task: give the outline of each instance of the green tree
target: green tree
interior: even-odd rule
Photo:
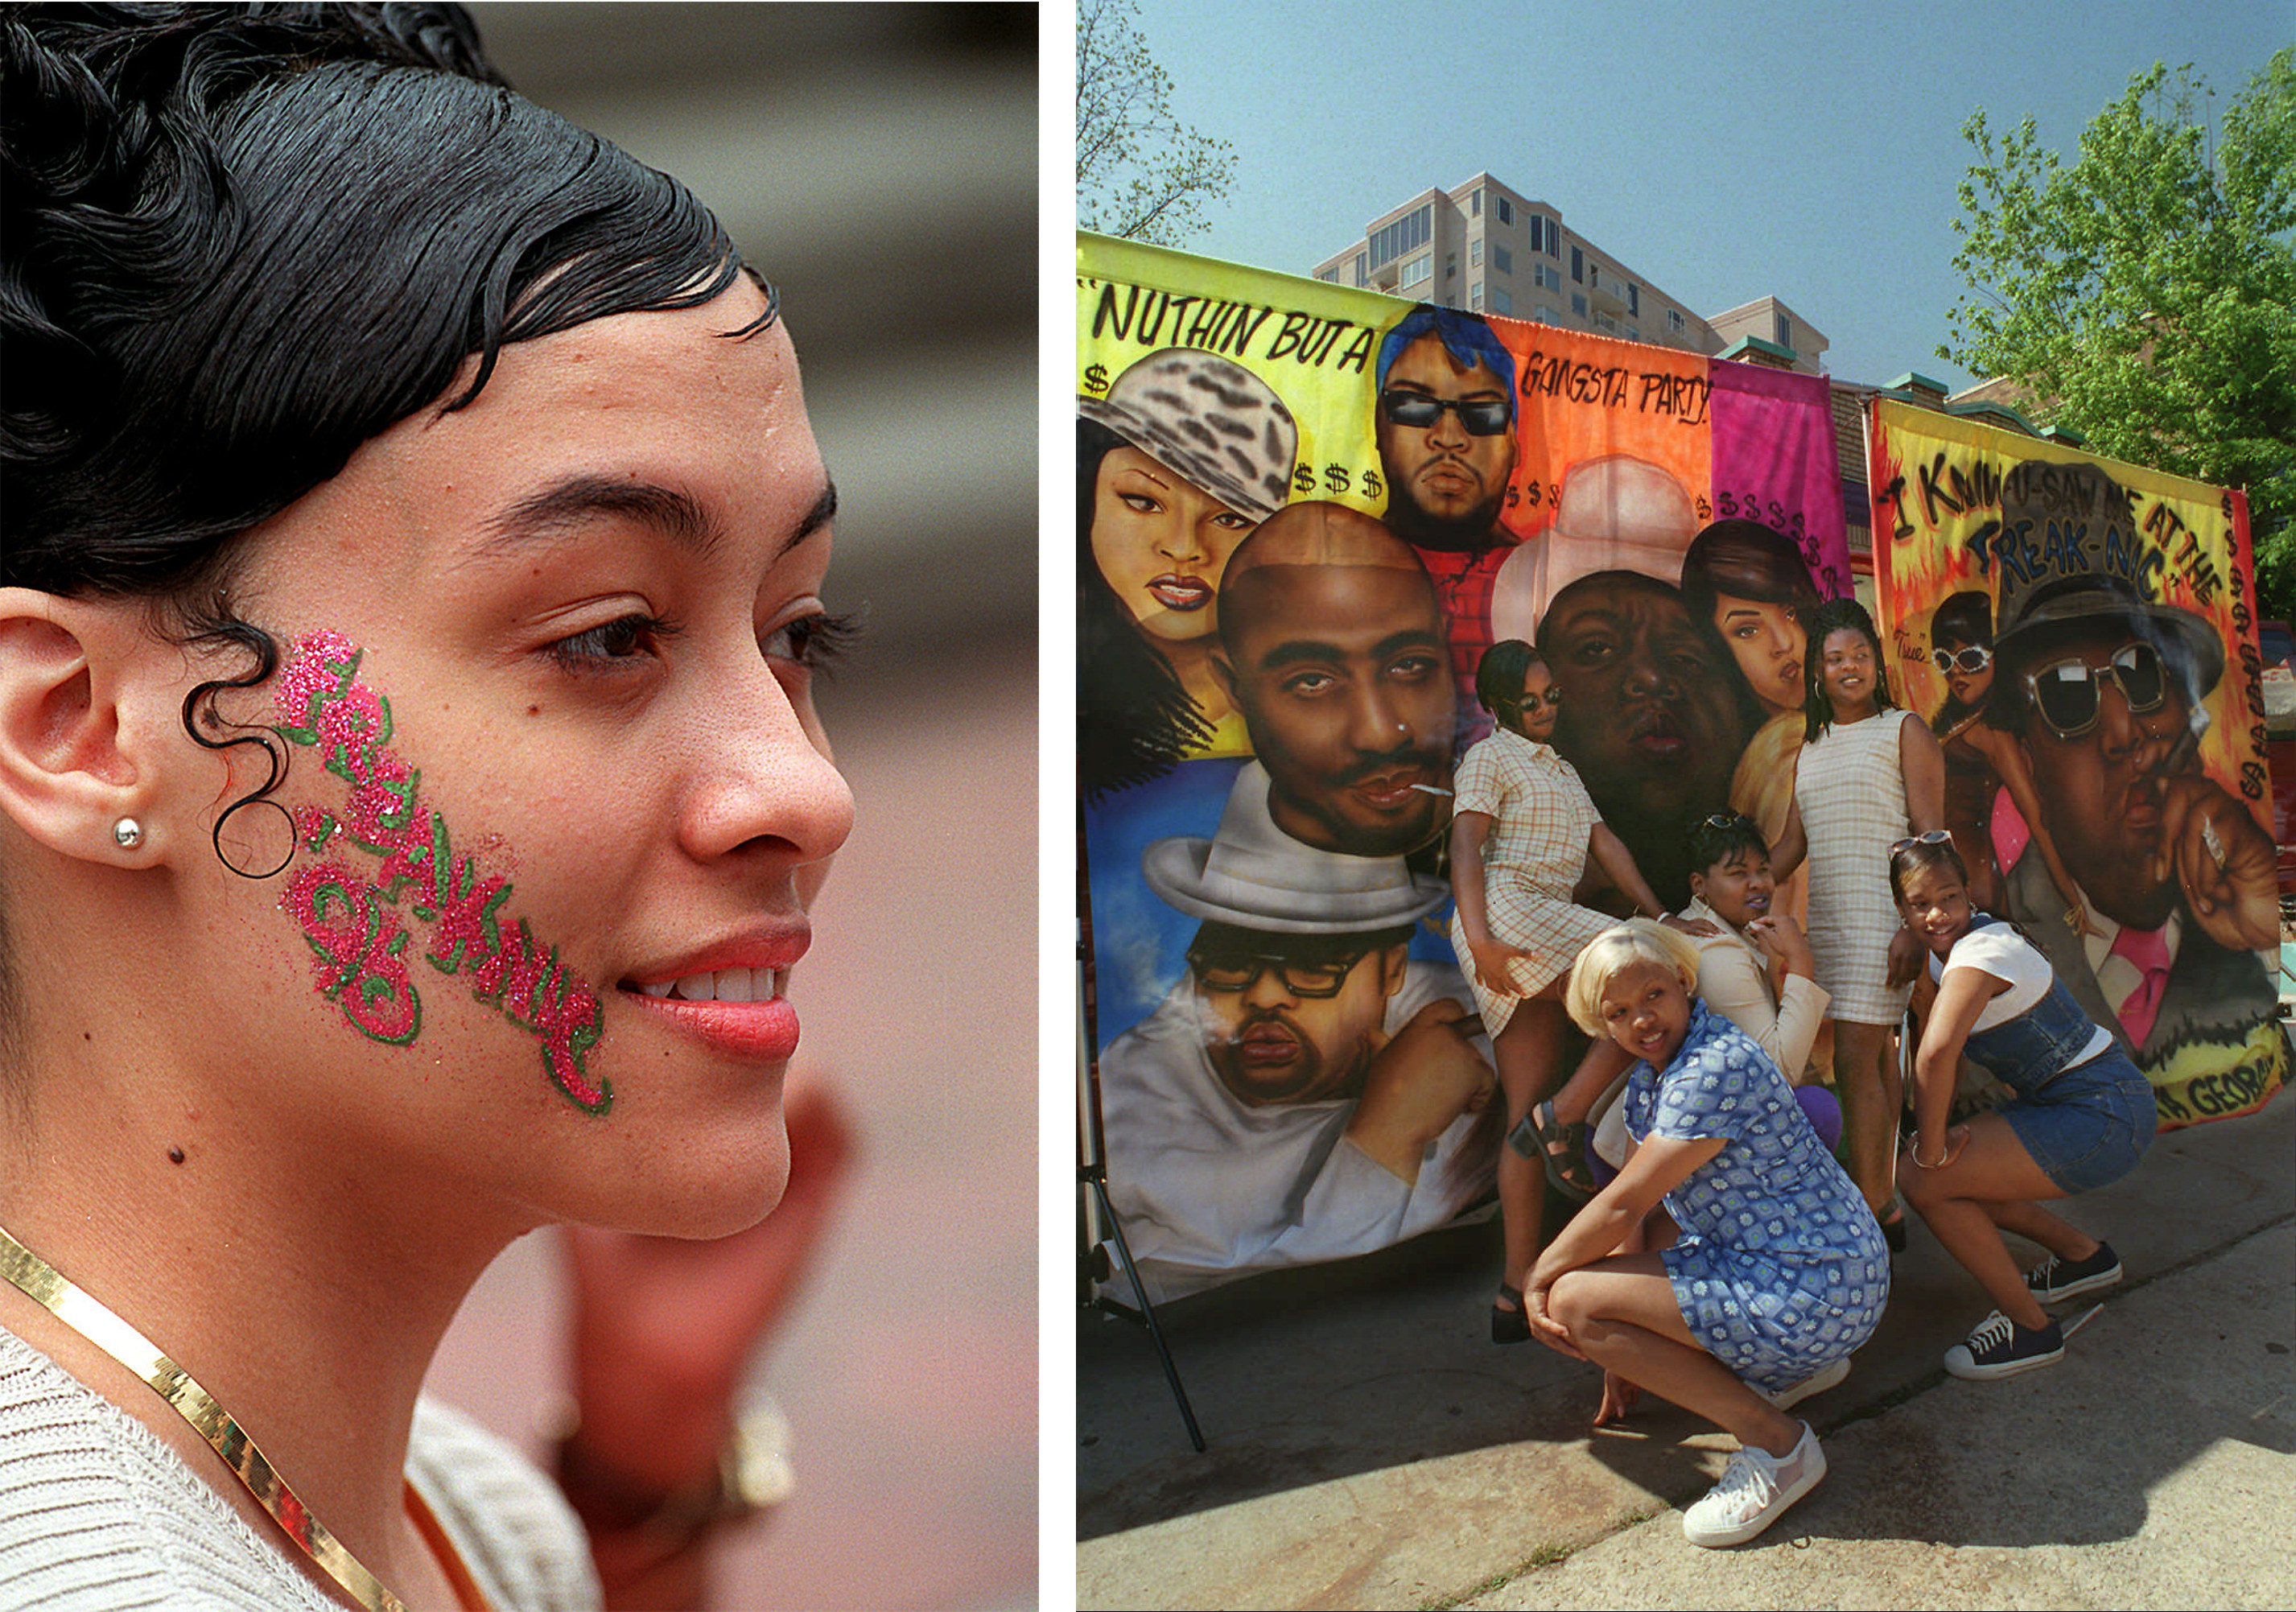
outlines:
[[[2226,112],[2213,141],[2197,106],[2214,93],[2186,67],[2147,69],[2088,125],[2071,163],[2041,148],[2030,117],[1997,144],[1980,109],[1963,128],[1980,158],[1960,187],[1962,249],[1953,261],[1972,289],[1951,313],[1952,339],[1937,355],[1977,374],[2009,376],[2029,389],[2038,420],[2078,430],[2098,454],[2249,491],[2263,615],[2296,619],[2296,46],[2276,52]]]
[[[1225,198],[1233,182],[1235,160],[1232,145],[1179,122],[1170,108],[1171,80],[1152,58],[1138,29],[1133,0],[1079,0],[1076,25],[1076,182],[1078,225],[1086,229],[1171,246],[1206,227],[1202,206]]]

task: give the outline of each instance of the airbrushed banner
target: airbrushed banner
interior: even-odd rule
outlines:
[[[1554,742],[1662,900],[1687,899],[1686,826],[1734,805],[1779,828],[1781,766],[1800,737],[1803,610],[1851,589],[1834,436],[1824,380],[1428,305],[1084,234],[1078,250],[1079,761],[1109,1190],[1152,1297],[1170,1297],[1239,1273],[1365,1253],[1445,1223],[1489,1194],[1502,1117],[1472,999],[1447,940],[1444,845],[1456,761],[1492,724],[1474,695],[1478,661],[1495,640],[1538,641],[1562,696]]]
[[[1929,718],[1947,749],[1947,817],[1984,902],[2025,927],[2094,1019],[2120,1033],[2152,1083],[2164,1130],[2254,1110],[2286,1081],[2287,1046],[2276,1018],[2277,896],[2247,509],[2244,495],[1881,398],[1867,421],[1878,602],[1908,705]]]

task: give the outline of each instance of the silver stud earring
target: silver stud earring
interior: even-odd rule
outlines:
[[[139,846],[143,839],[143,831],[140,824],[131,817],[122,817],[114,824],[113,836],[116,843],[121,849],[132,849]]]

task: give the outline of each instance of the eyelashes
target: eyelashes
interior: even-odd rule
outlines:
[[[647,658],[658,659],[683,629],[676,622],[649,613],[635,611],[546,645],[545,652],[563,668],[576,674],[613,674]],[[768,659],[827,676],[849,657],[863,633],[858,614],[816,610],[785,621],[758,639],[758,649]]]
[[[787,661],[825,677],[831,676],[847,660],[864,634],[858,614],[818,610],[787,621],[760,640],[760,650],[771,659]]]
[[[634,612],[549,644],[545,651],[565,669],[579,673],[614,669],[622,664],[660,651],[680,630],[673,622],[647,613]]]

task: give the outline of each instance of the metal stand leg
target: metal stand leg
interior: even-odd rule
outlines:
[[[1139,1307],[1136,1309],[1103,1296],[1093,1300],[1095,1306],[1145,1327],[1151,1337],[1193,1446],[1197,1452],[1203,1452],[1207,1447],[1152,1305],[1140,1283],[1120,1223],[1110,1202],[1103,1176],[1095,1166],[1085,1166],[1079,1170],[1080,1180],[1090,1186],[1114,1241]]]

